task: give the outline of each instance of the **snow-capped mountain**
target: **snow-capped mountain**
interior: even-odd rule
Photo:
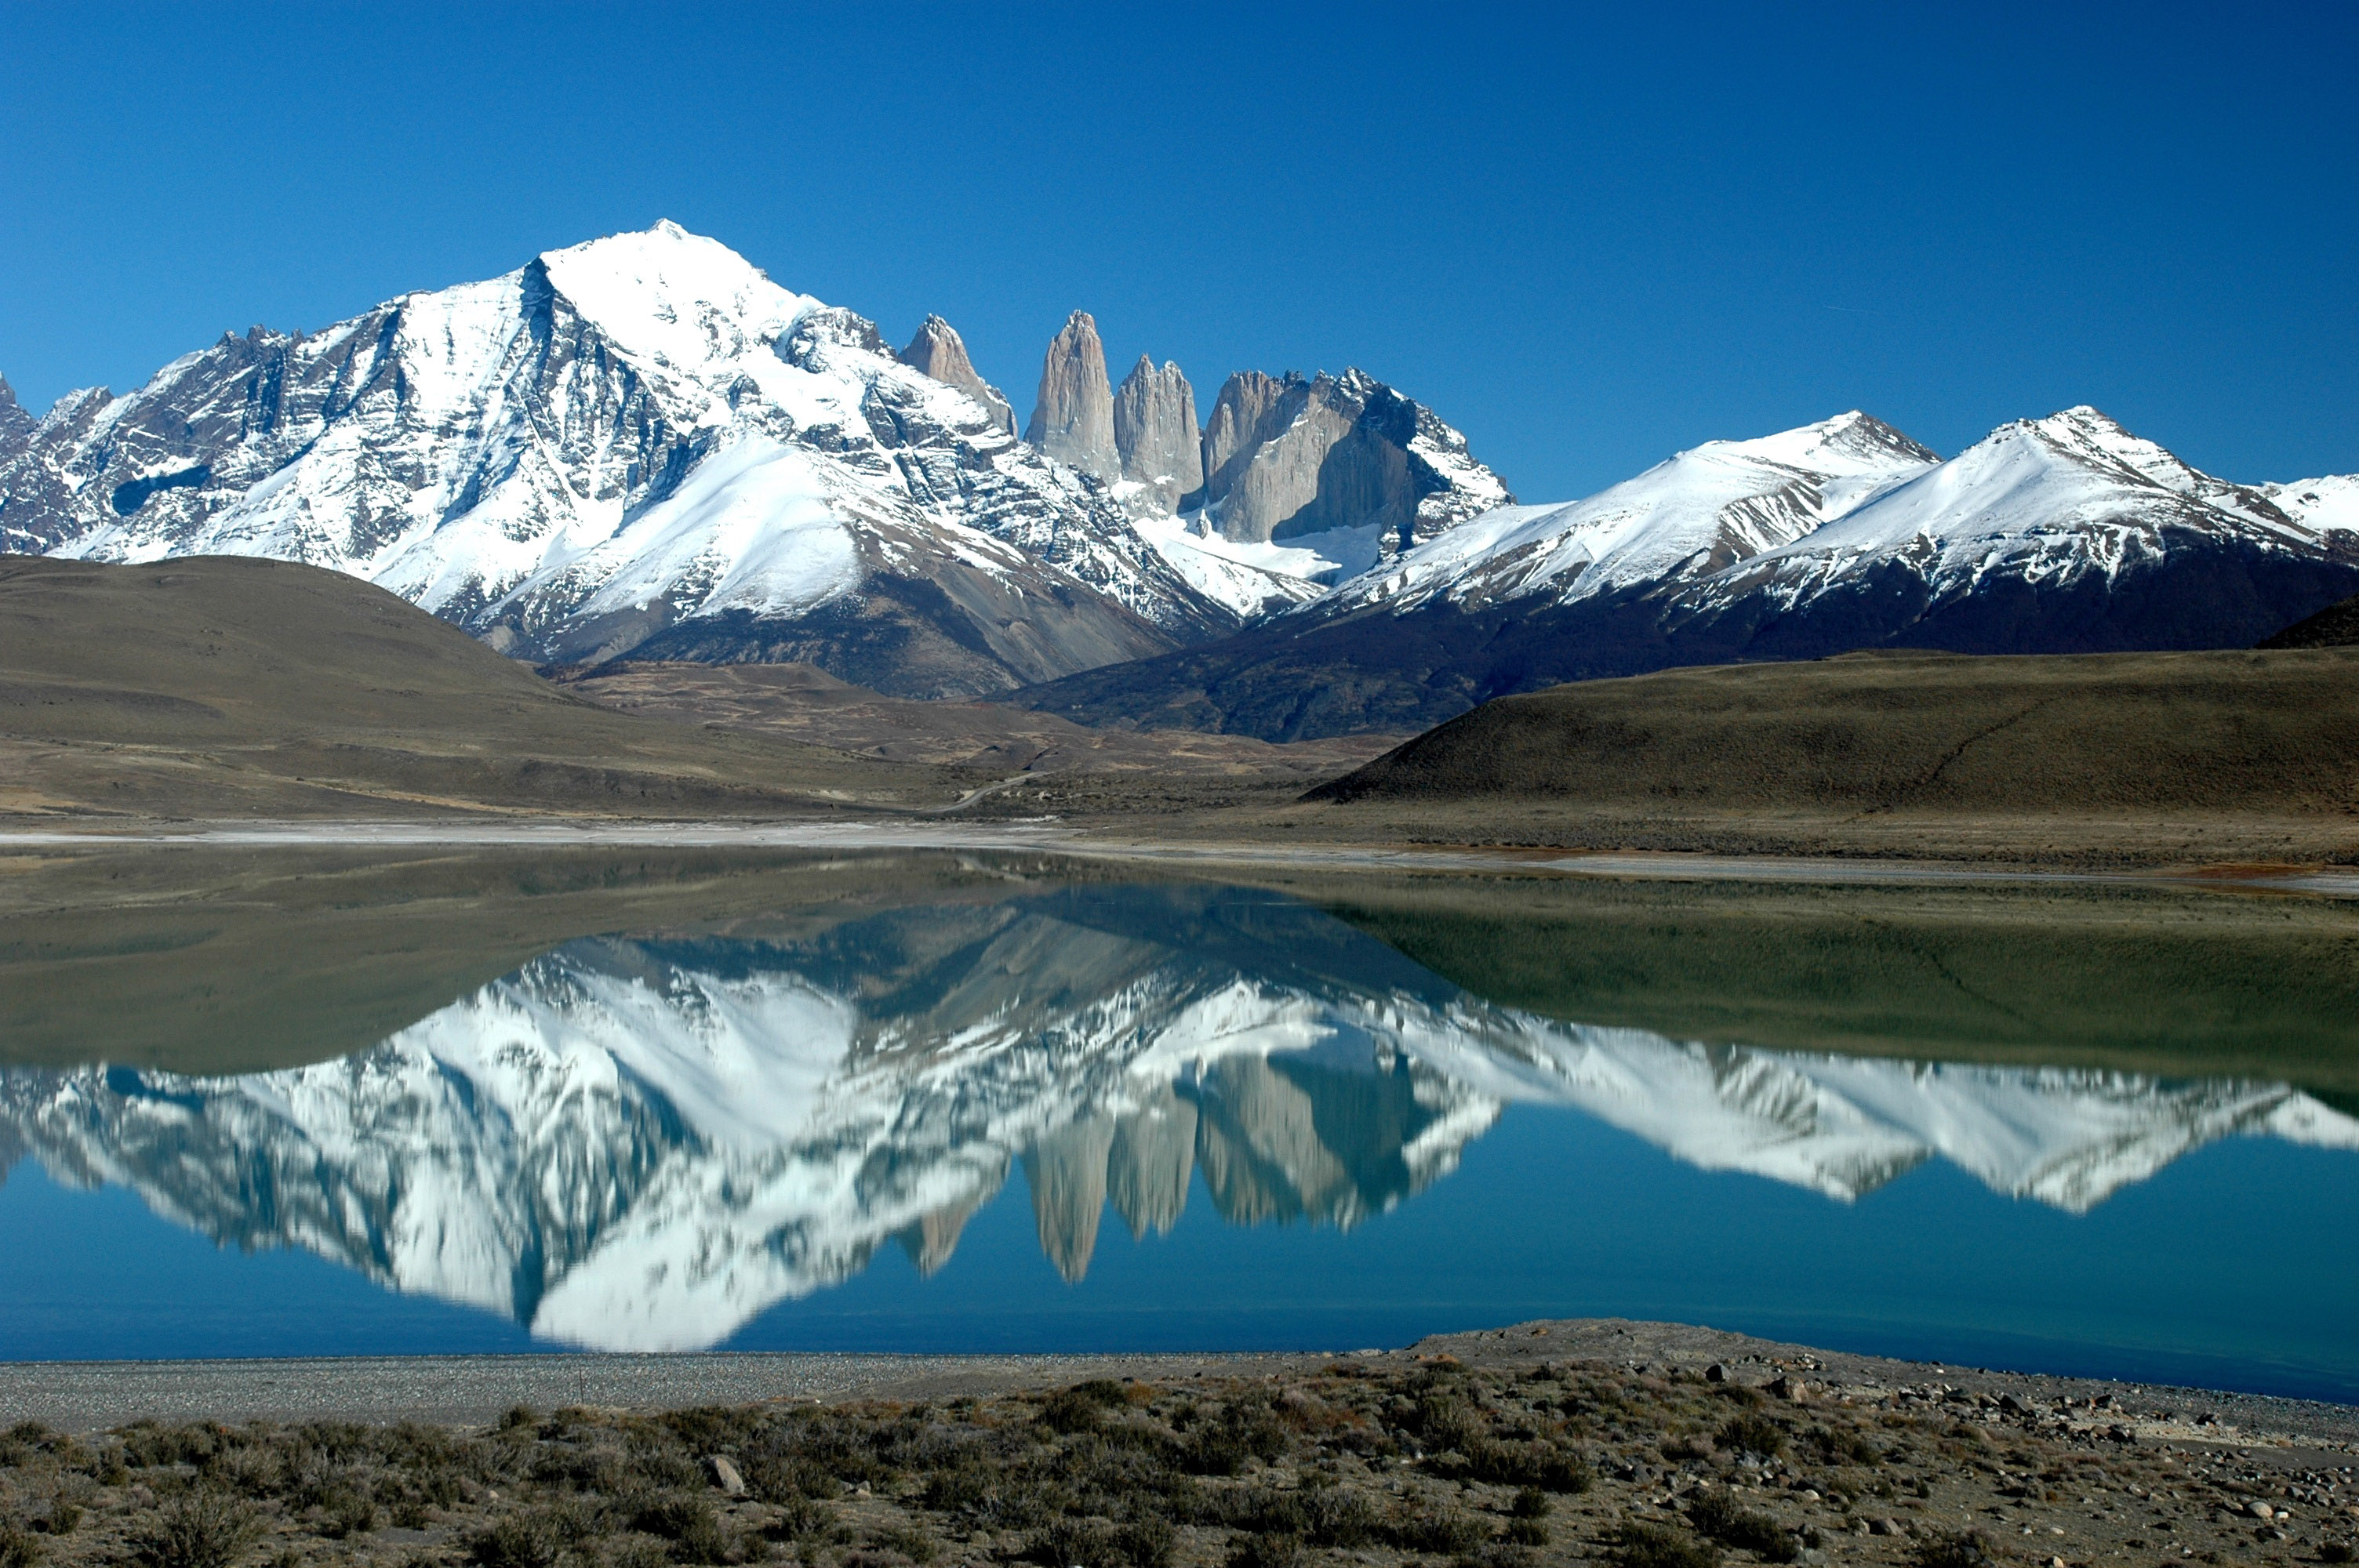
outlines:
[[[1321,614],[1338,615],[1379,605],[1399,611],[1440,600],[1465,606],[1518,599],[1561,604],[1702,578],[1770,549],[1793,543],[1937,465],[1939,457],[1881,422],[1856,412],[1752,441],[1712,441],[1586,500],[1561,505],[1498,507],[1344,583],[1319,607]]]
[[[2090,407],[2009,425],[1945,463],[1888,427],[1857,413],[1756,441],[1707,444],[1580,503],[1495,510],[1223,642],[1060,678],[1017,699],[1077,719],[1221,730],[1277,740],[1430,727],[1491,697],[1570,680],[1634,674],[1673,665],[1811,657],[1873,646],[2018,654],[2246,646],[2359,589],[2359,524],[2350,517],[2353,481],[2246,488],[2202,473]]]
[[[1781,547],[1765,551],[1675,596],[1666,622],[1726,642],[1741,636],[1747,656],[1778,656],[1790,645],[1828,652],[1814,620],[1868,633],[1865,643],[1981,652],[2082,652],[2138,647],[2245,646],[2359,587],[2359,532],[2301,524],[2260,492],[2213,479],[2088,406],[2004,427],[1966,452]]]
[[[573,662],[611,656],[811,659],[849,678],[906,695],[972,695],[1168,647],[1234,626],[1236,616],[1196,592],[1128,523],[1103,483],[1049,460],[1004,428],[1005,411],[904,362],[861,318],[782,288],[720,243],[665,224],[547,254],[503,278],[404,297],[321,332],[290,337],[259,329],[172,362],[136,394],[71,394],[0,454],[0,547],[126,562],[193,553],[256,554],[300,560],[364,576],[521,655]]]
[[[1954,1066],[1705,1046],[1632,1029],[1570,1025],[1473,999],[1335,919],[1256,893],[1105,887],[885,914],[796,945],[706,939],[571,942],[355,1055],[310,1067],[212,1080],[103,1066],[0,1071],[0,1149],[28,1150],[62,1181],[125,1184],[167,1217],[241,1247],[301,1246],[388,1284],[511,1314],[545,1336],[619,1350],[712,1346],[772,1303],[845,1280],[896,1238],[929,1271],[948,1261],[963,1222],[1022,1168],[1045,1249],[1070,1280],[1086,1272],[1108,1202],[1136,1236],[1176,1223],[1196,1174],[1232,1222],[1301,1217],[1349,1226],[1439,1179],[1512,1101],[1570,1107],[1644,1138],[1685,1162],[1798,1184],[1848,1202],[1933,1157],[1951,1161],[1995,1191],[2082,1212],[2204,1142],[2251,1134],[2359,1152],[2359,1123],[2281,1084],[2171,1081],[2118,1073]]]

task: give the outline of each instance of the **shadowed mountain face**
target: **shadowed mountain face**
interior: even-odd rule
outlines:
[[[297,1069],[212,1079],[96,1065],[0,1073],[0,1154],[32,1153],[60,1181],[131,1186],[156,1211],[227,1244],[302,1247],[395,1287],[508,1314],[545,1337],[610,1349],[670,1349],[716,1345],[768,1306],[849,1279],[894,1239],[929,1273],[951,1260],[962,1226],[1020,1169],[1045,1252],[1069,1281],[1087,1274],[1108,1204],[1135,1238],[1176,1225],[1197,1186],[1227,1221],[1360,1224],[1444,1176],[1513,1101],[1577,1109],[1705,1170],[1744,1172],[1850,1201],[1930,1159],[1946,1159],[1994,1190],[2079,1213],[2202,1144],[2241,1132],[2359,1150],[2359,1124],[2287,1085],[2081,1070],[1942,1065],[1686,1043],[1642,1029],[1568,1023],[1478,1000],[1326,914],[1256,892],[1100,886],[878,914],[799,940],[594,938],[570,942],[351,1056]]]

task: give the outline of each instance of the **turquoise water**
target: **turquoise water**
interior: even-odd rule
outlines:
[[[646,932],[567,943],[357,1054],[300,1068],[211,1079],[92,1064],[1,1071],[0,1357],[24,1359],[522,1350],[1351,1348],[1539,1316],[1611,1315],[1699,1322],[1833,1347],[2359,1400],[2359,1121],[2289,1082],[1763,1049],[1522,1011],[1461,989],[1328,913],[1254,890],[1114,886],[912,907],[791,939]]]

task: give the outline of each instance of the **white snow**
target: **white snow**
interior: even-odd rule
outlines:
[[[1382,604],[1401,611],[1443,598],[1465,603],[1533,598],[1561,603],[1708,573],[1798,538],[1927,470],[1929,462],[1875,436],[1880,428],[1857,411],[1755,440],[1709,442],[1582,502],[1500,507],[1470,521],[1338,588],[1321,612]]]
[[[2255,487],[2299,522],[2320,532],[2343,532],[2359,534],[2359,475],[2331,475],[2314,479],[2261,485]]]

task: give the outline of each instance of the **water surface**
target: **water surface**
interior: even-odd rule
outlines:
[[[347,1049],[359,961],[297,953],[267,981],[282,1027],[251,1071],[234,1071],[236,997],[188,1024],[198,1072],[174,1065],[171,1010],[60,984],[75,961],[137,968],[155,998],[190,994],[171,967],[239,937],[225,897],[165,944],[151,904],[113,915],[122,939],[0,968],[26,998],[0,1085],[0,1357],[30,1358],[531,1349],[1353,1347],[1537,1316],[1613,1314],[1708,1323],[1851,1349],[2358,1398],[2359,1121],[2353,1119],[2348,912],[2321,903],[2107,893],[2042,903],[1991,893],[1535,892],[1514,882],[1253,887],[1138,881],[968,860],[947,871],[839,865],[815,874],[870,896],[820,909],[804,882],[667,895],[663,907],[576,897],[530,956]],[[312,1016],[338,1049],[299,1048]],[[368,996],[412,995],[369,968]]]

